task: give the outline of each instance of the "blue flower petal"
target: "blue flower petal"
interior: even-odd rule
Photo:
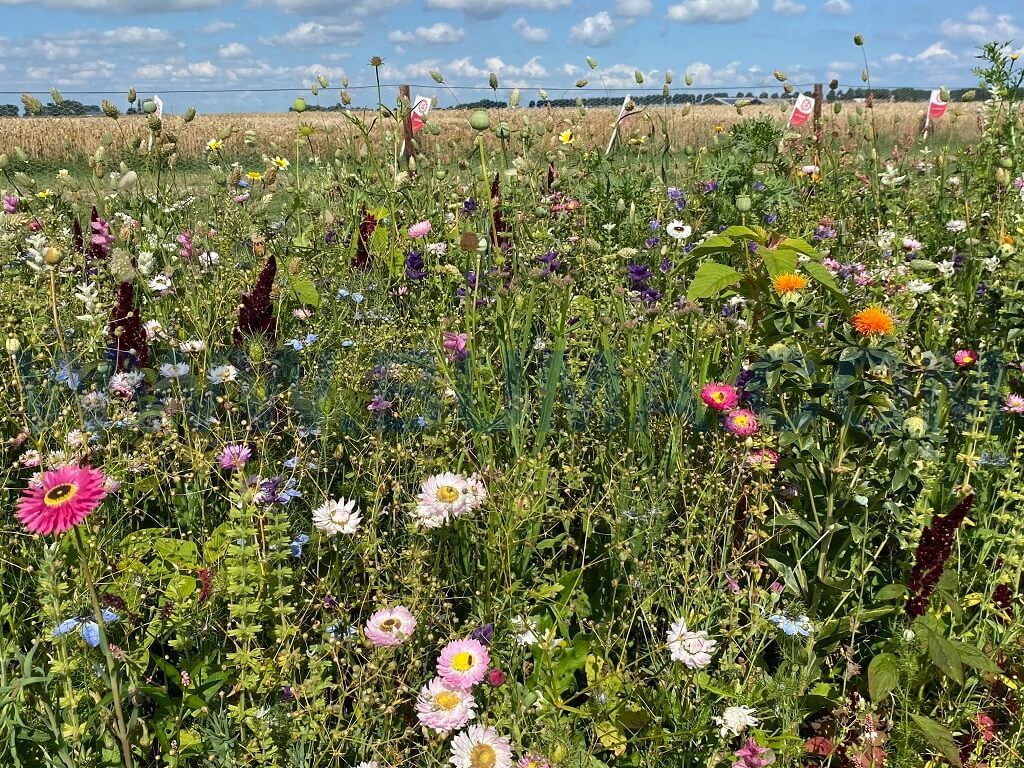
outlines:
[[[60,637],[73,631],[78,627],[81,622],[78,618],[73,617],[65,620],[57,627],[53,631],[53,637]]]
[[[100,642],[99,625],[93,621],[87,621],[82,624],[81,631],[82,636],[89,646],[94,648],[98,647]]]

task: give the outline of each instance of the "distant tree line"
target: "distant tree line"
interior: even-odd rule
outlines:
[[[103,114],[99,105],[87,105],[75,100],[63,100],[61,104],[50,103],[43,106],[40,116],[49,117],[82,116],[91,116]],[[0,117],[18,117],[22,111],[19,106],[12,104],[1,104],[0,109]],[[29,117],[26,111],[24,116]]]

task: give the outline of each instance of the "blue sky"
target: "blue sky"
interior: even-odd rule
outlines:
[[[761,91],[759,86],[776,85],[771,71],[783,69],[794,83],[839,79],[843,84],[860,85],[861,52],[852,44],[852,33],[863,34],[875,84],[929,87],[971,85],[976,45],[991,39],[1024,41],[1024,3],[1021,0],[0,0],[0,90],[44,92],[52,85],[67,93],[66,97],[94,103],[133,85],[142,93],[159,92],[173,112],[194,103],[201,111],[283,111],[321,73],[331,82],[321,102],[334,103],[345,75],[353,86],[373,84],[370,56],[382,56],[382,81],[430,83],[430,70],[440,70],[449,85],[486,87],[489,72],[496,72],[502,86],[523,88],[523,99],[536,98],[536,88],[546,87],[553,96],[569,88],[582,76],[592,81],[587,90],[633,85],[633,71],[640,69],[659,88],[666,71],[672,71],[676,89],[690,72],[695,86]],[[172,94],[173,89],[293,88],[282,93]],[[460,99],[484,98],[489,92],[459,92]],[[597,59],[601,74],[589,72],[586,57]],[[354,103],[369,103],[372,97],[353,90]],[[441,88],[419,89],[451,101]],[[0,95],[0,102],[17,103],[17,95]],[[74,91],[96,90],[94,95],[69,96]]]

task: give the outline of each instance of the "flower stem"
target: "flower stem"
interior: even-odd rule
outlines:
[[[93,610],[99,630],[100,647],[105,659],[110,681],[113,704],[117,725],[116,731],[121,747],[124,768],[134,768],[131,746],[121,703],[120,684],[117,670],[106,637],[104,620],[95,584],[88,561],[87,550],[80,526],[74,528],[76,542],[79,552],[83,577],[88,587]]]

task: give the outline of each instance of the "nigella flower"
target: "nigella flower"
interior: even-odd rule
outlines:
[[[782,614],[774,614],[769,616],[769,620],[782,630],[787,636],[796,636],[807,637],[813,632],[813,626],[808,617],[804,616],[792,618]]]
[[[551,250],[546,253],[536,258],[546,266],[542,272],[542,276],[546,276],[558,270],[563,265],[559,259],[559,255],[556,250]]]
[[[659,270],[663,274],[667,274],[671,270],[672,266],[672,262],[667,259],[663,259],[659,266]]]
[[[760,180],[754,181],[753,187],[754,191],[759,193],[765,191],[766,187]]]
[[[293,350],[300,351],[306,346],[315,342],[318,340],[318,335],[313,333],[309,333],[302,339],[295,338],[287,340],[285,344],[292,347]]]
[[[649,238],[645,240],[645,247],[648,249],[654,249],[660,245],[660,238],[656,236]]]
[[[490,645],[493,635],[495,626],[493,622],[475,628],[470,634],[470,638],[477,640],[486,645]]]
[[[291,541],[289,545],[292,557],[297,558],[302,557],[304,545],[308,543],[310,539],[309,535],[303,533],[298,535]]]
[[[712,179],[710,180],[706,180],[701,183],[702,190],[706,193],[712,193],[718,189],[718,182]]]
[[[405,262],[406,275],[411,280],[420,280],[426,277],[428,273],[425,267],[423,253],[419,251],[409,251],[406,257]]]
[[[100,640],[98,623],[94,620],[86,617],[72,617],[65,620],[53,630],[52,635],[55,639],[80,628],[80,633],[87,644],[91,647],[95,648],[99,646]],[[111,624],[117,622],[120,617],[117,613],[109,609],[103,608],[101,614],[104,624]]]
[[[924,615],[927,611],[929,599],[944,570],[945,564],[951,554],[956,532],[972,508],[975,495],[969,494],[946,515],[936,515],[931,522],[923,531],[917,547],[915,561],[908,583],[910,594],[906,607],[906,612],[912,619]]]
[[[389,411],[392,409],[392,402],[385,399],[381,394],[375,394],[368,405],[366,409],[372,412]]]

